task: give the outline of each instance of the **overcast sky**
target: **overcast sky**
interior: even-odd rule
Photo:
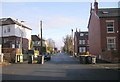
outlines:
[[[13,0],[16,2],[12,2],[12,0],[7,0],[3,2],[2,3],[1,7],[2,6],[0,10],[3,13],[0,13],[0,18],[5,17],[9,17],[20,20],[24,20],[26,25],[28,25],[31,29],[32,27],[32,34],[34,34],[38,35],[39,31],[40,20],[44,21],[43,22],[43,37],[46,39],[51,38],[56,42],[56,46],[60,48],[62,45],[63,47],[63,36],[64,38],[67,34],[71,34],[71,29],[75,30],[74,31],[74,33],[77,27],[78,31],[80,29],[81,31],[85,31],[89,30],[87,28],[90,12],[90,3],[94,3],[94,0],[89,0],[89,2],[85,1],[77,2],[79,1],[75,0],[74,2],[71,2],[71,0],[63,0],[67,2],[54,2],[54,0],[51,0],[51,2],[47,0],[43,1],[45,2],[34,0],[28,0],[30,1],[24,0],[25,1]],[[118,7],[118,3],[116,3],[120,0],[110,0],[110,2],[107,0],[105,1],[107,2],[99,2],[99,8],[107,8]]]

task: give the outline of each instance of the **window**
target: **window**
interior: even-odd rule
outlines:
[[[4,38],[4,43],[5,43],[10,40],[8,38]]]
[[[80,36],[84,36],[84,34],[82,33],[80,33]]]
[[[82,44],[82,40],[79,40],[79,44]]]
[[[10,32],[10,27],[8,27],[7,30],[7,32]]]
[[[107,49],[109,50],[114,49],[115,51],[116,48],[115,37],[107,37]]]
[[[5,28],[4,33],[6,33],[6,29]]]
[[[81,44],[85,44],[85,40],[82,40],[83,43]]]
[[[101,12],[104,14],[108,14],[108,12],[106,11]]]
[[[16,48],[20,48],[20,45],[18,39],[16,42]]]
[[[79,44],[85,44],[85,40],[79,40]]]
[[[86,48],[84,47],[79,47],[79,51],[80,53],[85,52],[86,52]]]
[[[86,37],[88,34],[89,33],[86,33]]]
[[[112,21],[109,20],[107,21],[106,21],[107,33],[114,33],[114,20],[110,20]]]

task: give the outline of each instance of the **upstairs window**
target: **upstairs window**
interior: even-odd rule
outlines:
[[[79,44],[85,44],[85,40],[79,40]]]
[[[80,33],[80,36],[84,36],[84,34],[82,33]]]
[[[6,33],[6,29],[5,28],[4,33]]]
[[[7,30],[7,32],[10,32],[10,27],[8,27]]]
[[[114,33],[114,20],[109,20],[111,21],[106,21],[107,33]]]

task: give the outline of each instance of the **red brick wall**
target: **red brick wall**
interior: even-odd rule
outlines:
[[[118,50],[114,52],[120,51],[120,42],[119,44],[120,40],[119,41],[120,37],[119,39],[119,33],[116,32],[120,29],[117,28],[120,28],[118,18],[113,17],[115,18],[110,17],[112,18],[100,18],[100,24],[101,30],[100,28],[101,32],[101,49],[105,50],[102,52],[102,59],[112,62],[118,62],[119,60],[119,58],[118,53],[111,53],[113,52],[109,50],[108,52],[107,47],[107,38],[105,37],[116,37],[116,50]],[[116,33],[107,33],[106,20],[114,20],[114,32]]]
[[[90,24],[89,25],[89,29],[88,27],[89,31],[89,37],[88,35],[89,39],[89,52],[92,54],[97,56],[97,55],[101,54],[101,49],[100,40],[101,42],[100,35],[100,30],[99,19],[96,15],[96,14],[93,13],[91,16]]]
[[[28,39],[24,38],[23,39],[23,45],[22,45],[25,50],[28,50]]]
[[[120,55],[120,16],[118,19],[118,35],[119,33],[118,38],[118,44],[119,48],[118,46],[119,51],[118,49]],[[119,14],[120,14],[120,13],[119,12]]]
[[[117,34],[118,28],[118,20],[115,18],[100,18],[100,25],[101,29],[100,27],[101,33],[101,49],[107,50],[107,38],[105,37],[116,37],[116,48],[118,51],[118,32]],[[115,33],[107,33],[106,20],[114,20],[114,29]]]

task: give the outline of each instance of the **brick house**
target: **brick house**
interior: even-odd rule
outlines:
[[[76,32],[74,34],[74,51],[75,55],[80,56],[78,55],[86,54],[84,53],[88,52],[89,48],[88,41],[88,32],[87,31],[83,32],[84,31],[79,31],[79,33],[76,29]]]
[[[94,4],[94,9],[92,9],[92,3],[91,6],[89,21],[88,25],[89,35],[89,52],[94,55],[95,55],[99,58],[102,58],[104,60],[111,61],[115,62],[119,60],[118,57],[119,59],[120,52],[119,54],[120,48],[120,24],[119,26],[120,20],[120,8],[98,8],[98,2],[95,1]]]
[[[39,36],[35,35],[31,35],[32,41],[32,50],[38,50],[39,52],[40,55],[41,53],[41,38]],[[42,53],[45,53],[46,51],[46,43],[44,42],[46,42],[43,38],[42,40]]]
[[[15,20],[11,18],[1,18],[0,21],[0,36],[2,39],[2,53],[6,54],[4,55],[8,57],[13,57],[12,58],[14,61],[15,59],[14,57],[17,55],[26,53],[27,50],[30,49],[31,33],[31,31],[32,29],[26,26],[20,22],[17,21],[19,20]],[[11,58],[7,58],[9,59]],[[8,60],[10,61],[12,60]]]

